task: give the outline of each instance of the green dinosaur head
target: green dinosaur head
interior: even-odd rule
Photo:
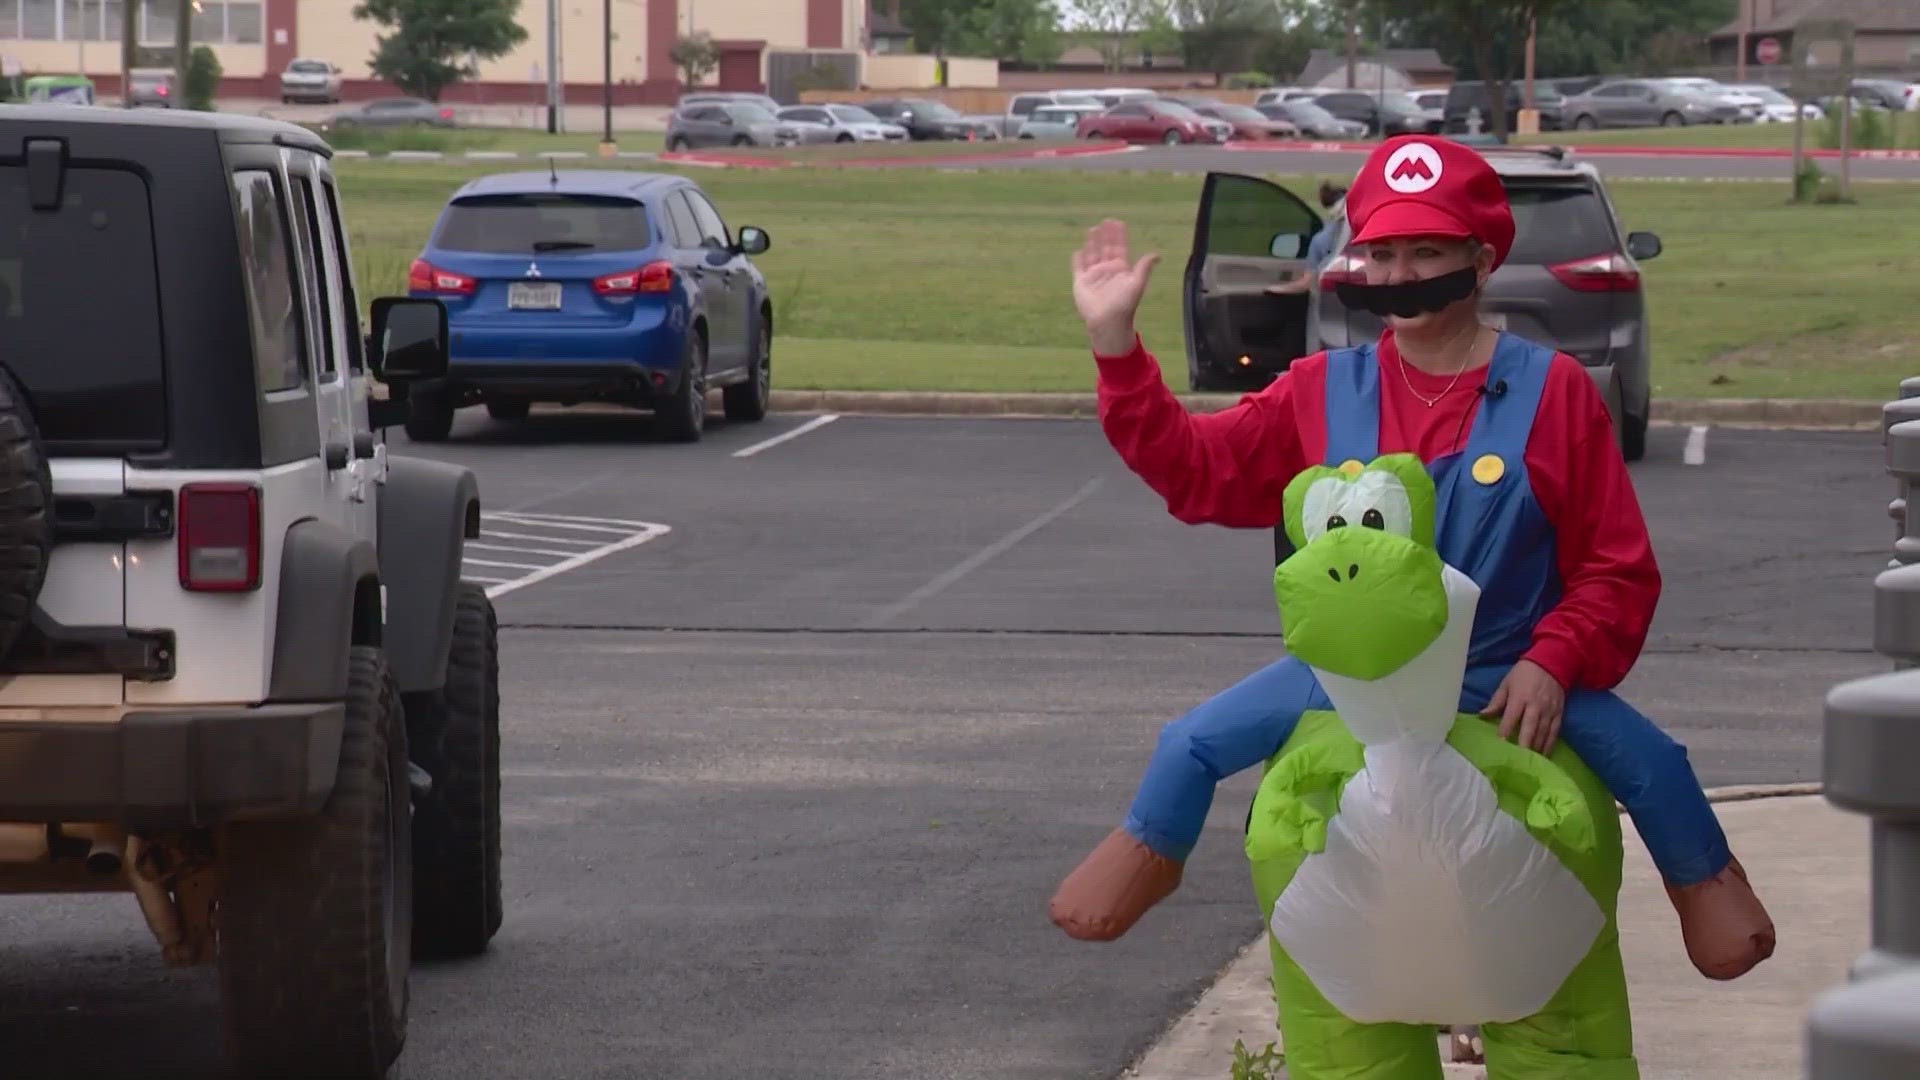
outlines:
[[[1414,454],[1393,454],[1364,465],[1351,461],[1339,468],[1317,466],[1298,475],[1284,491],[1284,523],[1297,551],[1276,568],[1274,582],[1287,652],[1315,668],[1356,679],[1373,680],[1389,675],[1425,651],[1445,628],[1449,610],[1435,538],[1435,488],[1428,472]]]

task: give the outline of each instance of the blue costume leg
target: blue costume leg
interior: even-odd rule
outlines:
[[[1690,764],[1685,748],[1612,691],[1575,690],[1567,693],[1560,736],[1627,810],[1656,867],[1669,885],[1679,888],[1711,879],[1729,864],[1732,855],[1725,835]],[[1477,713],[1484,708],[1508,667],[1490,665],[1469,670],[1460,711]]]
[[[1271,757],[1289,738],[1303,711],[1331,707],[1308,666],[1290,657],[1269,665],[1163,727],[1124,825],[1125,831],[1162,857],[1183,863],[1199,840],[1218,782]]]

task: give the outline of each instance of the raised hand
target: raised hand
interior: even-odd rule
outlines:
[[[1134,261],[1129,258],[1126,224],[1109,218],[1089,229],[1086,241],[1073,255],[1075,304],[1087,328],[1092,349],[1099,355],[1118,356],[1130,351],[1135,337],[1134,318],[1159,255],[1147,254]]]

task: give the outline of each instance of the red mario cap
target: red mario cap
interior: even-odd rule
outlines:
[[[1474,237],[1494,249],[1496,266],[1503,262],[1512,245],[1515,227],[1503,184],[1492,166],[1474,149],[1441,137],[1400,136],[1379,144],[1362,164],[1346,197],[1345,212],[1354,229],[1353,243],[1414,236]]]

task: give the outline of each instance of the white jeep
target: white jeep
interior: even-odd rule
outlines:
[[[169,963],[217,966],[230,1058],[247,1076],[383,1077],[405,1043],[411,959],[483,952],[501,922],[496,620],[487,595],[461,579],[464,541],[479,532],[479,494],[470,470],[387,454],[382,430],[405,412],[368,394],[371,379],[399,385],[445,373],[447,313],[435,299],[378,298],[364,338],[329,147],[303,127],[228,114],[23,107],[0,109],[0,893],[131,892]]]

